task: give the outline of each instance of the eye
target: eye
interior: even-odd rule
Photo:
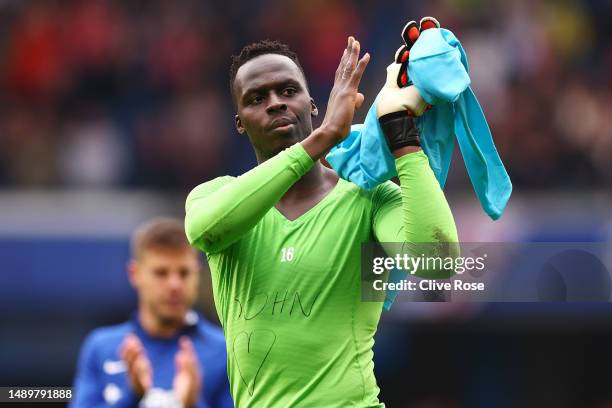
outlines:
[[[186,267],[182,267],[179,269],[179,273],[180,277],[184,279],[190,275],[190,270]]]
[[[158,278],[166,278],[168,274],[168,270],[166,268],[160,267],[159,268],[155,268],[153,271],[154,275]]]
[[[297,93],[297,89],[294,87],[288,87],[284,89],[284,94],[287,96],[292,96],[296,94]]]
[[[262,100],[264,99],[262,95],[255,95],[249,99],[249,104],[254,105],[256,105],[264,101]]]

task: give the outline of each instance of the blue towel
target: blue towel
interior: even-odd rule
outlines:
[[[467,57],[461,44],[451,31],[443,29],[430,29],[423,32],[411,50],[408,65],[409,77],[421,94],[424,100],[436,106],[415,121],[421,133],[422,147],[429,159],[429,163],[440,185],[444,187],[448,173],[456,136],[471,182],[483,209],[494,221],[502,215],[512,190],[512,185],[494,144],[491,133],[479,103],[470,87],[469,71]],[[347,138],[332,149],[326,159],[340,176],[368,190],[397,175],[394,158],[387,145],[376,115],[376,99],[368,112],[363,124],[353,125]]]
[[[410,79],[419,91],[423,99],[436,107],[417,119],[416,124],[420,131],[422,147],[428,157],[430,165],[440,185],[444,187],[448,173],[456,136],[471,182],[483,209],[494,221],[502,215],[512,190],[512,184],[495,147],[490,130],[478,101],[470,87],[469,68],[466,54],[461,44],[451,31],[443,29],[430,29],[423,32],[410,51],[408,68]],[[348,137],[332,149],[326,159],[340,176],[370,190],[379,184],[397,175],[394,158],[387,145],[376,115],[376,99],[367,114],[363,124],[352,126]],[[388,311],[397,296],[397,291],[387,291],[384,307]],[[392,270],[389,278],[389,282],[398,282],[406,276],[404,271]]]

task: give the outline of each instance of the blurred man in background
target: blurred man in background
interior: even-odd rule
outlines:
[[[104,406],[120,407],[153,406],[209,407],[233,407],[227,379],[225,343],[221,330],[211,324],[191,309],[196,300],[201,266],[200,258],[195,250],[188,245],[181,221],[173,219],[155,219],[137,229],[132,239],[132,258],[128,266],[129,280],[138,293],[138,311],[129,321],[115,326],[100,328],[91,333],[82,347],[75,382],[75,397],[71,406],[88,408]]]

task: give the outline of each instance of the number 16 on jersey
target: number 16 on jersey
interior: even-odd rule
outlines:
[[[281,249],[281,262],[290,262],[293,260],[294,256],[294,247],[286,247]]]

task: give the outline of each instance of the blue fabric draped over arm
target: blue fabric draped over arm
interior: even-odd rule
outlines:
[[[483,209],[493,219],[497,219],[502,215],[512,190],[512,184],[495,147],[491,133],[482,110],[471,88],[467,57],[461,44],[451,31],[443,29],[430,29],[423,32],[411,50],[408,67],[410,80],[417,87],[423,98],[435,107],[417,119],[417,126],[420,130],[422,147],[429,159],[430,165],[440,185],[444,187],[449,169],[456,137],[473,187]],[[368,112],[363,124],[353,126],[348,137],[330,151],[326,159],[341,177],[355,183],[368,190],[397,175],[393,155],[389,150],[376,116],[376,99]]]

